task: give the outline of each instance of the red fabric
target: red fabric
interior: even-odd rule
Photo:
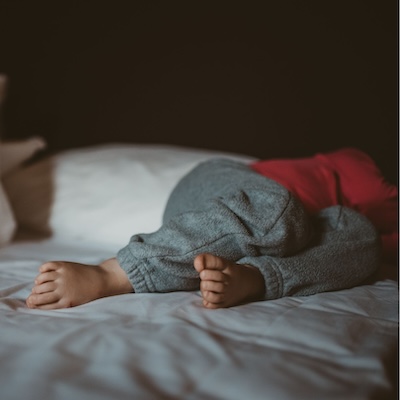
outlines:
[[[362,151],[352,148],[345,148],[334,152],[323,154],[317,153],[314,157],[294,159],[279,159],[265,160],[254,162],[251,166],[254,170],[276,181],[284,186],[300,199],[309,213],[314,213],[324,208],[334,205],[343,205],[356,210],[370,219],[381,235],[383,246],[384,255],[386,259],[396,262],[398,253],[398,190],[396,186],[386,182],[381,172],[371,158]]]

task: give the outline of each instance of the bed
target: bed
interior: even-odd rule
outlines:
[[[18,231],[9,243],[0,248],[0,399],[5,400],[73,400],[177,399],[276,400],[310,399],[337,400],[395,399],[397,395],[398,317],[398,285],[396,279],[383,272],[359,287],[302,297],[289,297],[237,306],[227,309],[207,310],[202,305],[200,292],[179,292],[164,294],[129,294],[100,299],[77,307],[51,311],[28,309],[25,304],[40,264],[50,260],[65,260],[94,264],[112,256],[126,243],[133,232],[151,232],[161,224],[162,211],[169,193],[180,177],[201,161],[216,157],[228,157],[248,164],[256,159],[249,155],[161,144],[126,144],[111,143],[63,151],[15,169],[2,180],[18,226]]]

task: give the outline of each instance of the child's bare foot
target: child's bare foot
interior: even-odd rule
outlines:
[[[68,262],[49,262],[42,265],[39,269],[40,273],[35,280],[35,286],[33,287],[31,295],[27,298],[26,303],[29,308],[37,308],[46,310],[71,307],[83,304],[102,297],[133,292],[133,288],[125,273],[119,265],[116,259],[110,259],[99,265],[90,265]]]
[[[248,302],[260,300],[263,298],[265,288],[263,275],[256,268],[248,265],[241,265],[211,254],[199,254],[194,261],[194,266],[199,274],[201,281],[200,288],[203,298],[203,305],[207,308],[222,308],[234,306]]]

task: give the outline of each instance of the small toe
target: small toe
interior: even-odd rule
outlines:
[[[204,280],[227,283],[229,277],[221,271],[217,270],[211,270],[205,269],[207,270],[203,270],[200,274],[200,279]]]
[[[217,293],[210,291],[204,291],[203,293],[202,291],[203,297],[203,299],[207,301],[207,302],[216,303],[222,303],[224,299],[224,294],[222,293]]]
[[[59,298],[55,292],[49,292],[51,293],[38,294],[34,294],[36,293],[31,294],[27,300],[31,306],[36,307],[42,306],[46,304],[56,303],[59,299]]]
[[[200,285],[200,289],[203,291],[208,291],[216,293],[223,293],[226,287],[225,283],[212,281],[205,280],[207,281],[201,281]]]
[[[203,306],[206,308],[211,309],[215,309],[220,308],[222,307],[217,304],[213,303],[212,303],[205,300],[203,300]]]

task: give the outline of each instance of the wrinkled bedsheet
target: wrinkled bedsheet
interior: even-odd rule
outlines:
[[[52,311],[30,310],[23,303],[31,290],[40,263],[50,260],[67,260],[88,263],[96,263],[113,255],[103,247],[75,242],[58,242],[54,240],[20,241],[0,250],[0,400],[114,400],[125,399],[252,400],[317,399],[328,400],[387,399],[394,395],[394,369],[397,365],[398,321],[398,284],[389,279],[352,289],[309,296],[261,302],[225,309],[209,310],[202,308],[200,292],[181,292],[165,294],[131,294],[105,298],[74,308]]]

